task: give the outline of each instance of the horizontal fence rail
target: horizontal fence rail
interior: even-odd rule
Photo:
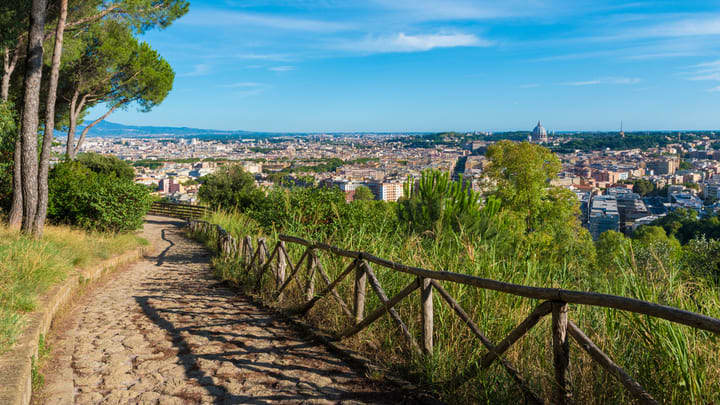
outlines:
[[[187,204],[173,203],[156,201],[152,203],[151,207],[148,213],[150,215],[164,216],[188,220],[197,219],[203,217],[209,209],[207,207]]]
[[[392,319],[414,353],[430,355],[433,350],[433,291],[437,293],[487,350],[485,355],[446,384],[450,387],[460,386],[497,361],[502,366],[524,394],[526,402],[540,404],[544,401],[530,388],[521,374],[503,355],[545,316],[551,316],[552,359],[554,372],[551,403],[562,404],[572,403],[572,398],[568,377],[570,355],[569,346],[571,338],[599,365],[617,380],[637,402],[644,404],[658,403],[647,391],[593,342],[568,316],[570,304],[610,308],[667,320],[720,335],[720,319],[668,306],[620,296],[562,289],[533,287],[509,283],[458,273],[428,270],[386,260],[364,252],[345,250],[328,244],[311,242],[297,237],[282,235],[270,251],[264,238],[257,238],[255,249],[251,236],[236,239],[220,226],[203,221],[191,220],[189,226],[191,232],[213,238],[221,256],[238,259],[249,277],[255,277],[255,288],[259,289],[264,276],[268,274],[274,279],[275,299],[282,301],[290,285],[294,282],[302,292],[304,302],[291,310],[297,314],[304,315],[325,297],[332,297],[352,322],[350,326],[338,333],[336,339],[342,339],[356,335],[387,313]],[[543,301],[499,343],[494,344],[484,335],[478,326],[439,281],[449,282]],[[418,342],[394,308],[416,290],[420,290],[420,341]],[[386,294],[372,268],[372,264],[385,268],[416,276],[405,288],[391,297]],[[353,259],[351,263],[332,281],[317,258],[321,250],[335,256]],[[352,274],[353,302],[349,307],[337,290],[337,286]],[[366,315],[365,306],[368,283],[381,304]],[[294,263],[287,250],[287,243],[300,245],[304,250],[299,260]],[[315,281],[319,277],[326,284],[315,293]]]

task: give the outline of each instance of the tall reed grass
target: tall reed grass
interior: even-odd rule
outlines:
[[[291,221],[283,225],[283,233],[352,250],[364,251],[390,260],[434,270],[445,270],[530,286],[555,287],[620,295],[668,305],[720,318],[720,290],[712,281],[687,274],[675,263],[665,263],[654,254],[657,261],[640,266],[633,250],[620,252],[613,271],[586,266],[584,270],[562,264],[546,263],[532,255],[514,257],[501,254],[493,241],[466,238],[452,232],[432,239],[405,233],[376,221],[358,221],[351,226],[340,226],[331,234],[312,234],[307,227]],[[720,338],[716,335],[658,319],[611,309],[571,305],[569,316],[597,345],[634,377],[658,400],[665,403],[720,403]],[[521,400],[522,394],[498,362],[458,388],[444,384],[480,358],[485,351],[480,343],[435,293],[435,353],[429,358],[413,356],[394,322],[386,316],[346,343],[419,383],[433,388],[446,400],[453,403],[508,403]],[[450,283],[442,283],[493,342],[498,342],[531,312],[540,301]],[[505,354],[505,358],[517,368],[535,391],[549,399],[553,384],[550,322],[547,316]],[[573,343],[571,347],[570,379],[576,403],[601,404],[623,404],[633,402],[621,385]],[[213,213],[206,218],[209,222],[219,224],[239,239],[247,235],[267,237],[271,250],[279,234],[274,228],[265,230],[247,215],[239,213]],[[339,331],[351,323],[331,297],[326,297],[306,316],[319,328]],[[413,293],[396,308],[415,336],[420,336],[419,293]],[[409,275],[377,267],[373,269],[390,297],[413,280]],[[241,283],[250,281],[240,264],[226,258],[216,258],[218,276]],[[333,280],[349,262],[320,251],[318,259]],[[279,306],[290,306],[301,302],[303,295],[295,283]],[[352,296],[352,280],[350,276],[337,288],[350,306]],[[265,279],[261,295],[272,301],[273,280]],[[288,244],[290,256],[296,261],[302,253],[300,245]],[[367,310],[380,305],[375,295],[368,291]],[[206,242],[212,247],[214,238],[204,234]]]
[[[86,268],[112,256],[148,242],[132,234],[111,234],[89,233],[61,226],[46,226],[43,238],[38,240],[0,226],[0,353],[11,347],[15,342],[23,326],[25,314],[37,309],[38,297],[51,286],[62,281],[78,269]]]

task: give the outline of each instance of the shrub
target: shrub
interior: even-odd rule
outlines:
[[[236,209],[243,211],[256,206],[260,200],[264,197],[264,193],[256,187],[254,179],[252,175],[246,172],[238,165],[231,166],[219,169],[216,173],[206,176],[203,183],[198,192],[198,197],[215,209],[221,208],[229,210]]]
[[[94,172],[107,175],[110,175],[114,174],[117,178],[127,180],[133,180],[135,175],[133,167],[128,163],[114,156],[97,154],[98,153],[83,153],[77,156],[77,161]]]
[[[0,102],[0,210],[9,210],[12,198],[13,153],[14,153],[15,140],[17,133],[15,122],[15,111],[12,104],[8,102]]]
[[[151,202],[150,194],[145,186],[134,184],[131,180],[117,177],[114,172],[95,172],[79,162],[66,162],[58,165],[51,171],[49,178],[49,195],[48,218],[57,223],[69,224],[92,230],[110,232],[123,232],[137,229],[142,226],[144,216],[148,210]]]

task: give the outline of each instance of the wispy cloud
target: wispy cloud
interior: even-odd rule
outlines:
[[[606,84],[621,85],[627,85],[636,84],[642,81],[640,78],[620,77],[607,77],[605,78],[600,78],[592,80],[578,81],[565,82],[561,83],[562,85],[573,86],[583,86],[602,85]]]
[[[285,66],[277,66],[268,68],[268,70],[275,72],[286,72],[291,71],[296,69],[296,67],[295,66],[291,66],[287,65]]]
[[[281,62],[286,61],[290,61],[294,59],[292,55],[281,53],[239,53],[234,55],[234,57],[239,59],[271,61],[279,61]]]
[[[703,14],[699,15],[677,14],[652,14],[650,15],[644,15],[644,19],[653,23],[630,28],[616,30],[610,34],[591,38],[595,41],[630,40],[636,40],[658,38],[708,37],[720,35],[720,15],[716,14]]]
[[[207,64],[195,64],[192,71],[188,72],[178,75],[178,77],[194,77],[206,75],[210,72],[211,68],[211,66]]]
[[[560,5],[553,1],[533,1],[515,0],[493,1],[461,0],[372,0],[372,2],[386,9],[401,12],[405,17],[429,21],[448,20],[482,20],[500,18],[520,17],[533,15],[538,16],[546,16],[564,12],[572,8],[569,4]]]
[[[492,42],[478,37],[474,34],[452,33],[410,35],[401,32],[390,36],[369,36],[364,39],[357,41],[350,41],[343,43],[338,47],[343,50],[365,53],[419,52],[428,51],[437,48],[468,47],[473,47],[492,46]]]
[[[273,86],[265,83],[258,82],[244,81],[240,81],[236,82],[218,85],[217,87],[227,89],[231,89],[230,92],[233,96],[240,98],[244,98],[259,95],[265,92]]]
[[[220,85],[217,87],[228,88],[255,88],[264,87],[267,85],[263,83],[253,82],[236,82],[234,83]]]
[[[315,19],[290,17],[279,15],[275,15],[208,9],[202,9],[193,12],[179,21],[179,24],[214,27],[225,26],[243,27],[248,26],[271,28],[281,30],[305,31],[314,32],[334,32],[346,30],[352,28],[350,24],[339,22]]]
[[[690,66],[688,72],[684,73],[685,79],[693,81],[711,81],[720,82],[720,60],[706,62]],[[716,92],[720,91],[720,86],[714,86],[706,91],[712,92]]]

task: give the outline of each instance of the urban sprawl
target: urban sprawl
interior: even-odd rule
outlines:
[[[248,172],[254,175],[258,185],[270,188],[283,183],[304,186],[314,184],[341,189],[352,202],[357,186],[367,186],[378,200],[395,201],[403,196],[405,183],[410,178],[418,178],[423,170],[431,168],[452,173],[479,191],[484,186],[483,170],[489,163],[482,153],[492,141],[488,133],[463,134],[467,142],[440,142],[430,145],[417,145],[401,135],[381,135],[371,134],[280,136],[263,139],[238,139],[226,140],[187,138],[89,138],[82,151],[110,154],[135,163],[136,182],[157,188],[157,194],[174,202],[196,204],[201,178],[228,164],[239,164]],[[582,221],[595,239],[607,229],[630,233],[640,225],[648,224],[678,208],[694,209],[701,215],[713,215],[720,207],[720,150],[712,149],[719,142],[711,135],[693,136],[691,141],[677,139],[651,148],[619,150],[610,149],[557,153],[563,164],[563,171],[551,183],[572,190],[578,197]],[[528,141],[552,147],[568,141],[568,136],[549,134],[539,122],[528,136]],[[636,192],[638,179],[652,189],[652,193]],[[453,137],[458,134],[447,134],[444,139]],[[625,137],[621,130],[616,136]]]

